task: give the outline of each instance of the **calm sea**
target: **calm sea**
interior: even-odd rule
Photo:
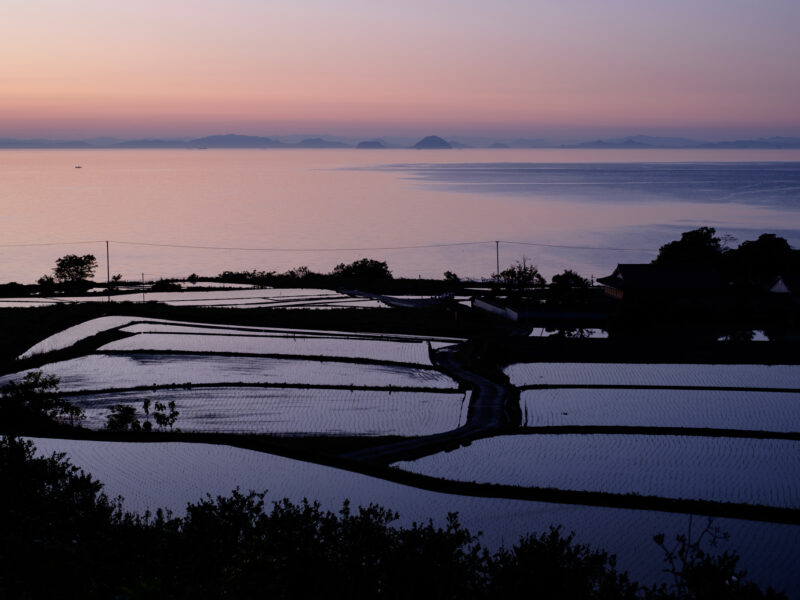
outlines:
[[[800,151],[600,150],[537,150],[370,151],[344,150],[0,150],[0,281],[31,282],[51,270],[56,258],[68,253],[94,253],[102,264],[97,279],[105,278],[105,240],[110,240],[110,272],[131,279],[217,274],[224,270],[284,270],[303,265],[322,271],[365,256],[387,261],[395,275],[440,277],[446,269],[473,278],[489,277],[496,270],[495,239],[499,244],[501,268],[523,258],[548,275],[570,267],[587,276],[606,276],[618,262],[651,261],[659,246],[700,225],[712,225],[733,244],[773,231],[800,247]]]

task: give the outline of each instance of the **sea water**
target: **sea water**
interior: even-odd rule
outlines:
[[[0,281],[32,282],[53,269],[55,259],[66,254],[94,254],[99,261],[98,281],[106,277],[106,239],[109,243],[109,272],[133,280],[217,274],[225,270],[283,271],[303,265],[325,273],[339,263],[368,257],[386,261],[396,276],[440,278],[446,270],[475,279],[490,277],[499,259],[501,269],[519,260],[534,264],[548,277],[569,267],[587,277],[608,275],[619,262],[650,262],[660,246],[692,228],[712,225],[731,247],[764,232],[775,232],[800,246],[800,151],[680,150],[447,150],[441,151],[332,149],[169,150],[0,150]]]

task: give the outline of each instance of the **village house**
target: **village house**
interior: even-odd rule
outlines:
[[[729,287],[720,270],[714,267],[690,266],[665,266],[650,264],[618,264],[613,273],[606,277],[598,278],[597,282],[604,286],[606,295],[621,300],[671,300],[679,303],[683,300],[690,301],[717,299],[725,295]]]

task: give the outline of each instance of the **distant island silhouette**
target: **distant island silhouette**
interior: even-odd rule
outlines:
[[[413,148],[418,149],[452,149],[453,147],[450,143],[440,137],[433,135],[424,138],[414,144]]]
[[[800,149],[800,138],[782,137],[774,137],[752,140],[741,140],[717,142],[709,142],[684,138],[658,137],[643,135],[635,135],[622,138],[602,139],[561,146],[565,148],[610,149],[645,149],[649,148],[700,149]]]

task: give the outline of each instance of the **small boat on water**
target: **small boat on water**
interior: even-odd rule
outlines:
[[[75,167],[76,169],[80,169],[83,167],[79,165],[76,165]]]

